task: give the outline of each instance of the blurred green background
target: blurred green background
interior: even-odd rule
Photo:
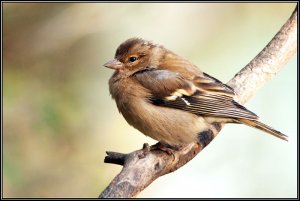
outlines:
[[[254,3],[225,4],[159,3],[128,4],[112,3],[2,3],[3,7],[3,126],[3,197],[97,197],[121,169],[119,165],[103,164],[106,150],[129,152],[141,148],[144,142],[155,143],[155,141],[143,135],[128,125],[118,111],[108,92],[108,80],[113,72],[105,68],[101,65],[112,58],[118,45],[125,40],[135,36],[144,38],[161,44],[193,62],[207,73],[225,82],[229,80],[257,54],[271,39],[290,16],[295,7],[296,3],[274,3],[270,4]],[[246,105],[251,110],[258,114],[264,122],[288,135],[291,140],[287,143],[255,129],[241,125],[227,125],[213,142],[192,161],[174,173],[159,178],[137,197],[297,197],[297,124],[296,81],[297,61],[295,55],[282,71],[262,88]]]

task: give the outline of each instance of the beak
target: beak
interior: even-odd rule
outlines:
[[[122,64],[119,60],[115,59],[112,59],[114,60],[111,60],[104,64],[103,66],[105,66],[105,67],[117,70],[122,68],[123,66],[123,62]]]

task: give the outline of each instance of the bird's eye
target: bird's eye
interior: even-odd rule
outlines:
[[[137,59],[138,58],[133,56],[129,58],[129,61],[132,62],[136,61]]]

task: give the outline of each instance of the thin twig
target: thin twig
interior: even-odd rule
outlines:
[[[108,151],[107,152],[106,151],[107,155],[104,160],[105,163],[110,163],[120,165],[124,165],[124,162],[126,158],[127,154],[120,153],[116,152]]]

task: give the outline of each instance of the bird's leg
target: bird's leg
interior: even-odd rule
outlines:
[[[171,145],[161,142],[159,142],[157,143],[156,144],[151,146],[151,150],[160,150],[165,152],[169,155],[174,155],[175,150],[176,151],[178,151],[183,147],[179,145],[174,146],[176,145]]]
[[[138,154],[139,159],[141,159],[145,157],[150,151],[156,150],[160,150],[167,153],[169,155],[174,155],[174,152],[182,149],[182,146],[178,145],[170,145],[166,143],[160,142],[159,142],[155,144],[151,146],[150,147],[148,143],[144,143],[143,145],[142,152]]]

